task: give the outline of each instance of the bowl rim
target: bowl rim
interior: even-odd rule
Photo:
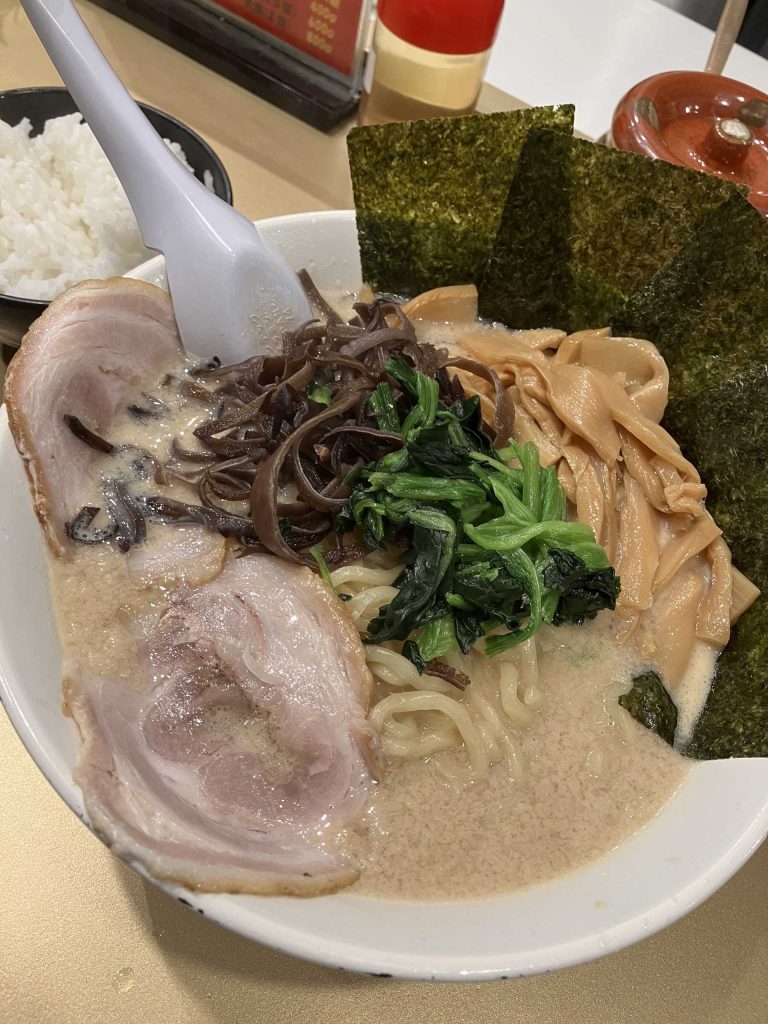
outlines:
[[[695,78],[703,82],[711,83],[716,81],[720,81],[750,91],[757,96],[764,97],[768,102],[768,96],[755,86],[725,74],[713,74],[702,70],[678,68],[658,72],[648,76],[640,82],[630,88],[625,95],[640,87],[645,87],[650,82],[662,81],[668,79],[678,78],[682,76]]]
[[[719,83],[731,90],[734,95],[741,94],[768,104],[768,95],[758,88],[723,74],[716,75],[705,71],[680,69],[660,72],[649,76],[632,86],[622,97],[613,111],[609,133],[614,145],[617,137],[625,143],[629,136],[627,126],[621,123],[624,117],[632,123],[637,116],[636,109],[638,101],[647,98],[656,103],[656,98],[645,96],[649,88],[662,90],[666,85],[682,78],[688,78],[713,88]],[[662,159],[666,162],[689,169],[691,165],[687,164],[670,148],[658,129],[651,127],[657,152],[653,159]],[[768,201],[768,185],[748,185],[750,202],[753,196],[757,199],[756,207],[765,214]],[[622,144],[623,151],[640,152]],[[626,109],[630,104],[633,108],[632,114],[627,114]]]
[[[193,128],[173,115],[157,107],[139,100],[134,100],[144,113],[148,111],[160,116],[176,127],[193,137],[222,176],[224,194],[218,197],[229,205],[233,206],[233,189],[230,176],[222,160],[208,142]],[[0,101],[4,97],[40,94],[47,93],[72,95],[65,86],[31,86],[0,90]],[[0,292],[0,302],[29,311],[39,310],[40,314],[52,300],[30,299],[8,293]],[[148,260],[138,266],[144,266]]]
[[[669,892],[654,892],[639,910],[618,909],[618,918],[604,918],[601,927],[543,946],[509,953],[500,939],[492,954],[453,954],[437,951],[404,954],[395,948],[381,949],[366,931],[364,941],[355,941],[342,930],[318,936],[305,923],[304,908],[313,903],[326,918],[335,918],[334,907],[344,914],[350,908],[370,917],[372,909],[396,905],[399,930],[437,934],[432,909],[455,931],[477,907],[482,915],[488,906],[499,902],[506,913],[508,897],[439,904],[372,900],[349,892],[306,900],[288,897],[235,897],[191,892],[183,887],[151,878],[137,863],[126,862],[165,893],[234,932],[303,959],[356,972],[413,980],[474,981],[523,976],[579,964],[621,949],[669,925],[709,897],[744,864],[768,833],[768,758],[694,763],[680,790],[644,829],[618,846],[619,858],[643,836],[655,842],[655,826],[679,798],[684,801],[697,786],[709,800],[713,790],[727,780],[726,793],[731,796],[734,782],[748,781],[751,791],[731,813],[735,826],[723,828],[719,819],[712,824],[712,856],[702,864],[665,869],[673,873]],[[17,734],[48,781],[85,824],[81,795],[68,771],[64,772],[36,726],[35,711],[25,690],[7,669],[6,643],[0,628],[0,696]],[[593,863],[545,884],[521,891],[532,895],[543,916],[570,895],[576,876],[588,875],[589,900],[597,894],[594,879],[601,877],[617,851],[613,851]],[[326,211],[271,218],[257,223],[275,242],[285,228],[313,222],[350,233],[354,230],[354,211]],[[158,255],[133,270],[129,276],[156,282],[162,273],[163,258]],[[5,412],[0,409],[0,463],[17,457],[5,420]],[[691,817],[684,804],[678,817],[687,828]],[[653,861],[654,872],[660,873],[665,867]]]

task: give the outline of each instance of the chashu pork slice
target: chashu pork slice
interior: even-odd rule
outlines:
[[[71,707],[84,741],[77,775],[93,825],[117,855],[140,864],[155,877],[177,881],[201,890],[308,895],[332,891],[352,882],[358,874],[331,842],[317,837],[356,818],[368,797],[377,759],[377,739],[365,720],[373,685],[359,637],[337,596],[307,569],[269,555],[254,554],[230,562],[214,580],[194,588],[182,588],[146,640],[146,689],[135,690],[116,680],[88,677],[70,680]]]
[[[123,277],[83,282],[57,297],[30,329],[7,372],[5,392],[10,427],[30,481],[35,510],[54,554],[65,556],[71,548],[64,525],[81,507],[92,461],[99,456],[75,437],[64,423],[64,415],[77,416],[90,430],[107,435],[113,418],[143,386],[181,364],[183,352],[168,293],[152,285]]]

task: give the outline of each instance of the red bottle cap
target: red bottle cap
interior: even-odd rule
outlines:
[[[414,46],[434,52],[459,55],[480,53],[489,49],[493,42],[505,0],[379,0],[378,15],[381,22],[395,35]]]

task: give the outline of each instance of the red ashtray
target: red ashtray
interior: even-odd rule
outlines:
[[[768,95],[735,80],[702,72],[681,71],[664,73],[649,78],[635,86],[627,93],[616,108],[609,140],[615,147],[708,173],[748,186],[750,202],[768,217]]]

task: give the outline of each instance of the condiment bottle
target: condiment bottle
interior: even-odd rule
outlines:
[[[486,66],[503,7],[503,0],[378,0],[378,18],[371,52],[368,58],[358,120],[361,125],[444,116],[457,116],[473,112],[480,91]]]

